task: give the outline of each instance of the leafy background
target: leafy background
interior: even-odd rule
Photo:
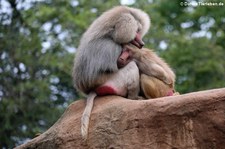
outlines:
[[[71,75],[71,70],[76,49],[82,34],[96,17],[106,10],[118,5],[127,5],[142,9],[150,15],[151,19],[151,27],[149,32],[144,38],[147,47],[153,49],[171,65],[177,76],[176,90],[183,94],[195,91],[224,87],[225,85],[225,41],[225,0],[204,0],[199,2],[213,2],[221,5],[219,6],[204,6],[193,0],[182,1],[178,0],[144,0],[140,1],[136,0],[88,0],[1,0],[0,3],[0,148],[6,149],[11,148],[28,140],[43,132],[51,126],[60,116],[68,105],[75,100],[80,99],[80,94],[73,87]],[[189,4],[187,7],[181,4]]]

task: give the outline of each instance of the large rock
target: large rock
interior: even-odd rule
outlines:
[[[224,149],[225,147],[225,88],[221,89],[217,89],[192,93],[188,94],[161,98],[149,100],[130,100],[116,96],[111,96],[96,98],[93,111],[91,117],[89,131],[89,136],[87,142],[82,141],[80,131],[80,121],[85,105],[85,100],[80,100],[71,104],[62,116],[51,128],[41,135],[16,148],[19,149],[52,149],[68,149],[97,148],[101,148],[118,149],[122,148],[127,149],[137,149],[141,148],[154,149]]]

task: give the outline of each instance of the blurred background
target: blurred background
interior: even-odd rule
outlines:
[[[126,5],[142,9],[150,15],[151,19],[151,27],[149,32],[144,38],[147,47],[153,49],[170,64],[177,76],[176,89],[182,94],[202,90],[225,87],[225,0],[200,1],[188,0],[140,0],[142,1],[134,0],[57,0],[0,0],[0,149],[6,149],[11,148],[24,142],[47,130],[60,116],[68,105],[72,102],[79,99],[81,94],[76,91],[73,87],[71,74],[74,56],[82,34],[92,22],[95,19],[106,10],[118,5]]]

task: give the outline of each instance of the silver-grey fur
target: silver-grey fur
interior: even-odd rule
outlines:
[[[137,99],[140,88],[139,79],[140,81],[139,70],[135,62],[133,61],[132,61],[129,63],[124,67],[120,69],[119,70],[118,72],[111,76],[111,78],[102,86],[110,86],[116,90],[117,90],[117,95],[122,96],[126,96],[131,99]],[[83,140],[87,140],[88,136],[88,130],[90,118],[93,106],[94,98],[98,95],[93,91],[88,94],[88,95],[85,109],[81,118],[81,133]]]
[[[138,30],[142,38],[146,34],[150,26],[150,20],[147,14],[139,9],[131,8],[124,6],[117,6],[107,11],[94,21],[83,35],[81,39],[80,44],[77,50],[73,71],[73,75],[74,83],[75,87],[85,93],[88,93],[106,81],[106,78],[110,77],[114,73],[118,72],[117,60],[122,51],[122,44],[128,43],[135,38],[136,33]]]

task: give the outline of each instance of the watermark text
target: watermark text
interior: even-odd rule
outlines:
[[[191,2],[180,2],[180,6],[186,6],[184,7],[189,6],[195,7],[200,6],[217,6],[221,7],[225,6],[224,2],[199,2],[193,1]]]

